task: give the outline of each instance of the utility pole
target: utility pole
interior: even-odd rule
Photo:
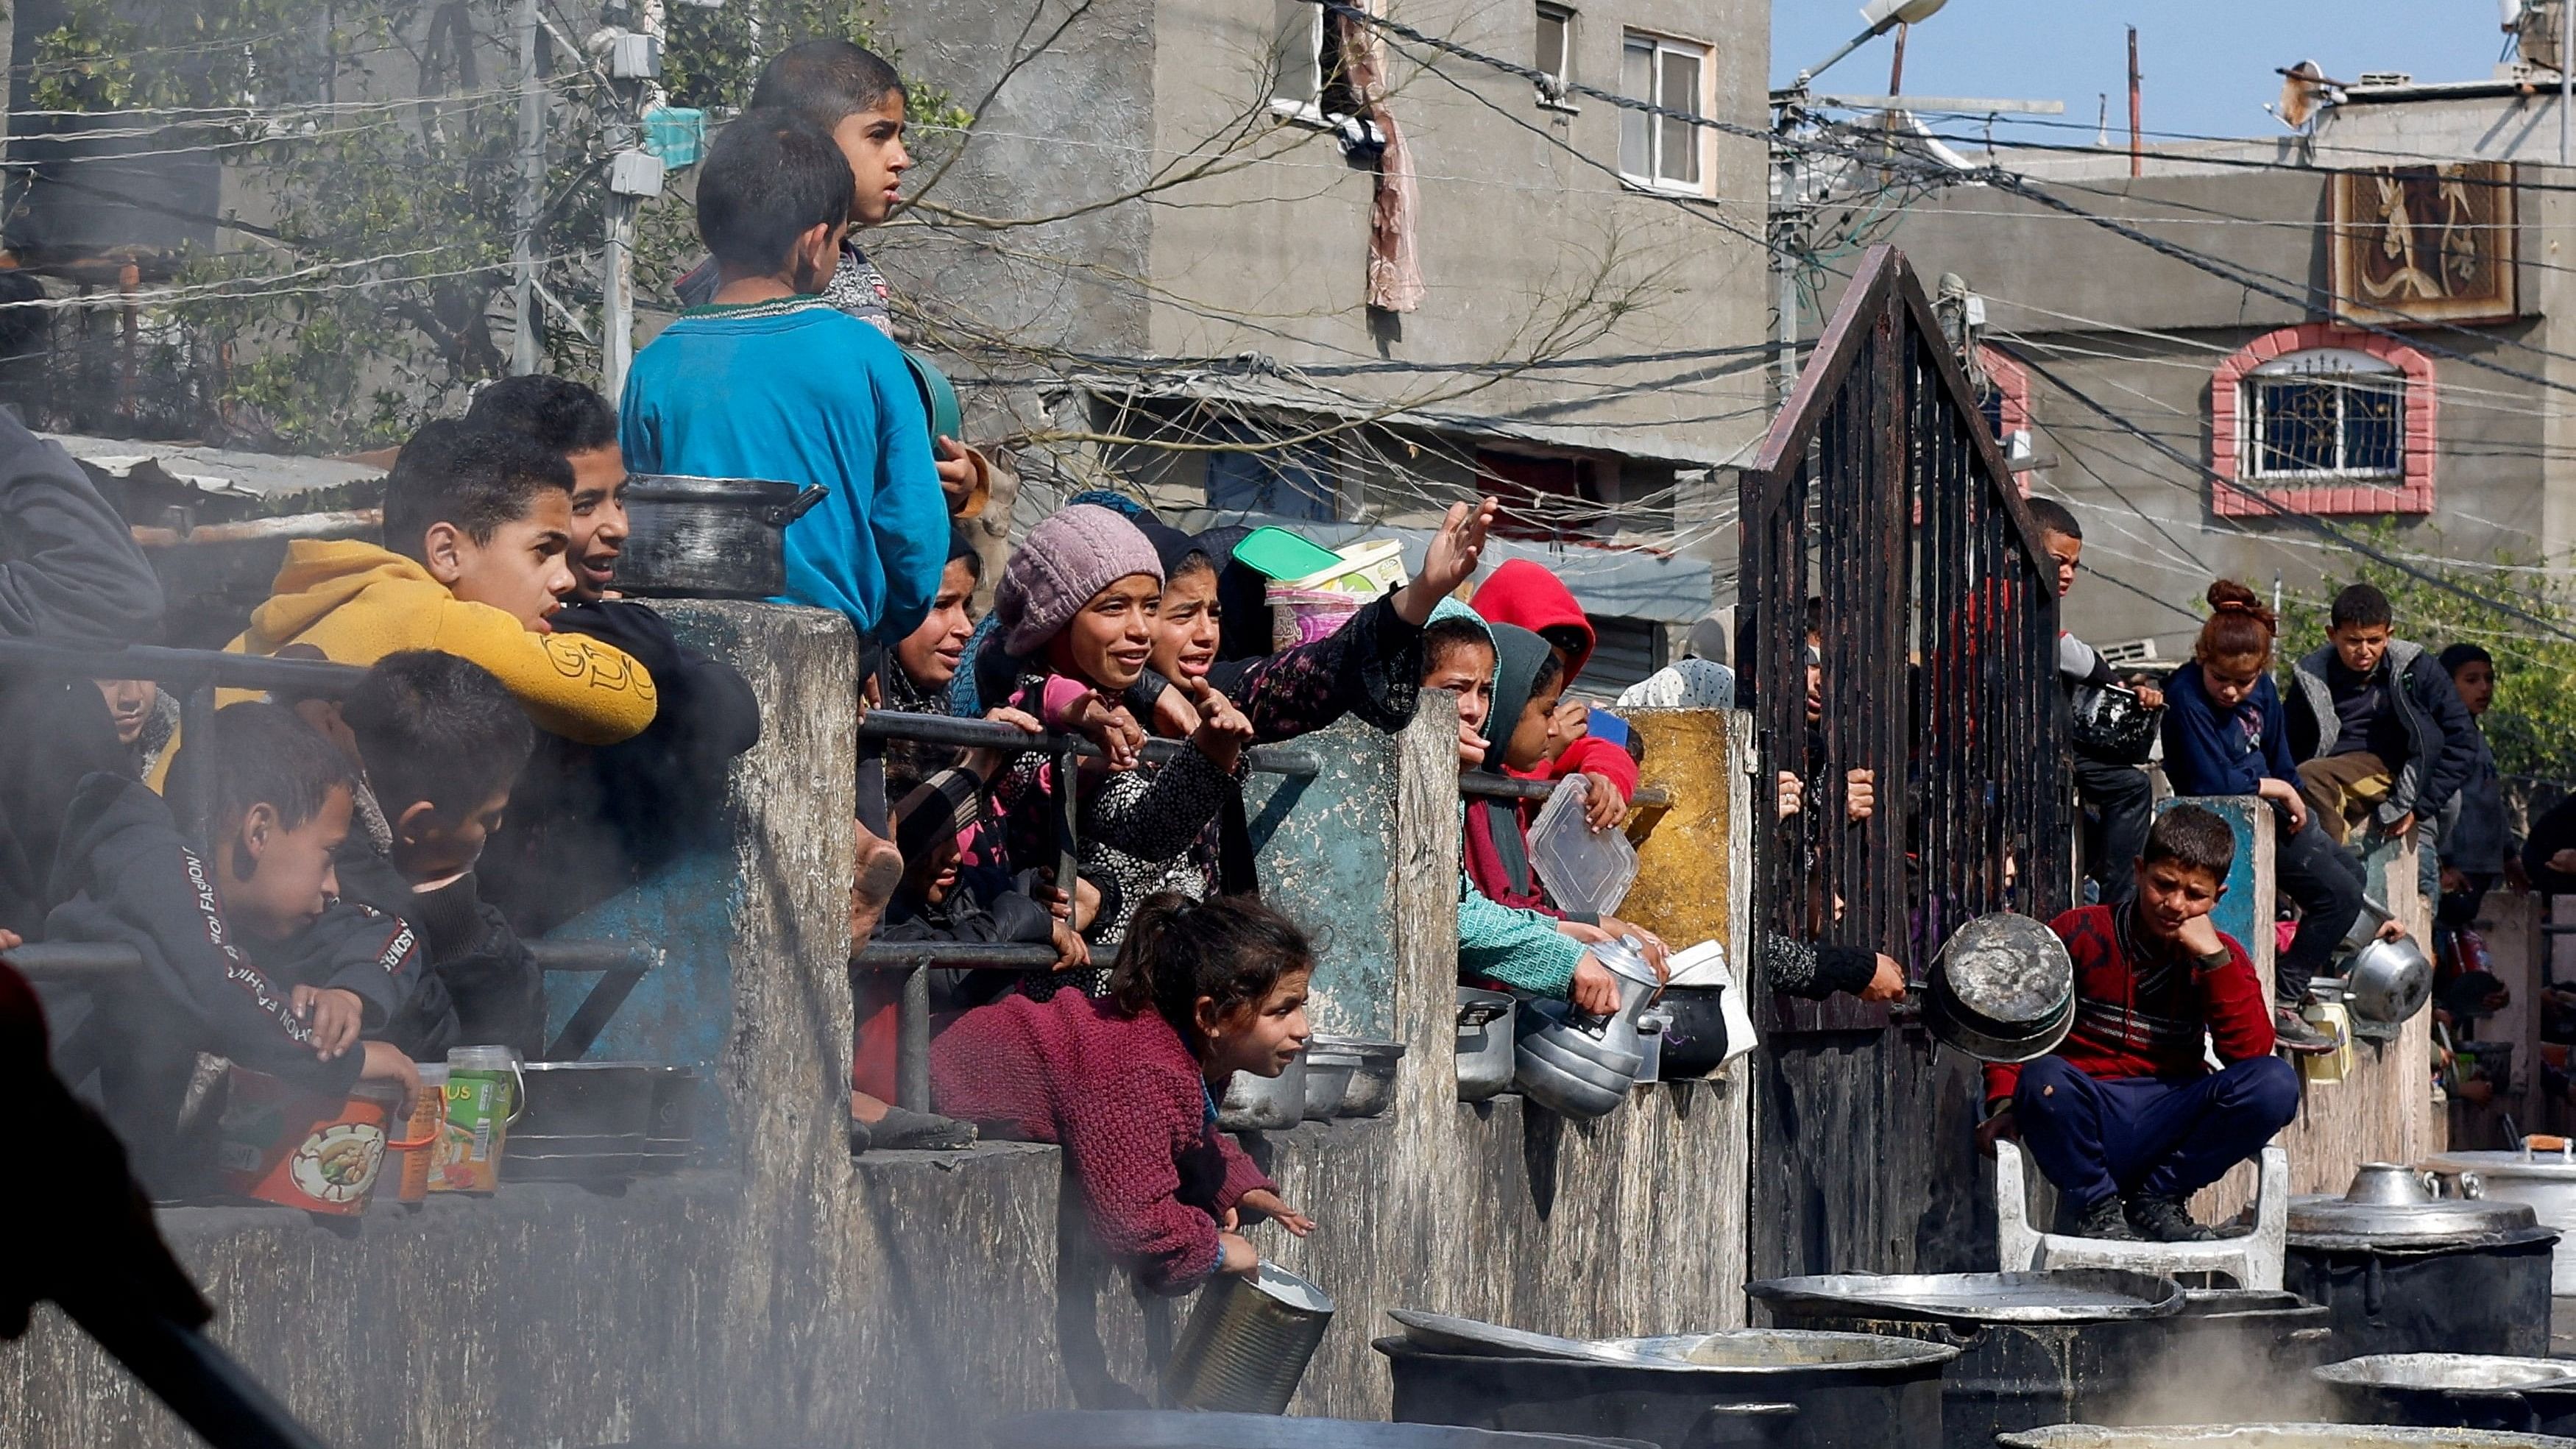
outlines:
[[[2137,28],[2131,25],[2127,30],[2131,174],[2133,178],[2143,176],[2141,84]]]
[[[2576,95],[2576,67],[2571,67],[2571,48],[2576,48],[2576,0],[2560,0],[2560,26],[2558,63],[2561,74],[2558,113],[2558,160],[2562,168],[2570,163],[2570,104]]]
[[[519,189],[514,204],[513,305],[515,328],[510,367],[512,375],[530,375],[540,369],[539,324],[534,237],[544,186],[544,90],[538,71],[539,17],[537,0],[521,0],[517,22],[520,77]]]
[[[1798,256],[1803,252],[1804,170],[1795,132],[1800,104],[1806,97],[1802,88],[1784,100],[1774,133],[1776,192],[1771,229],[1772,263],[1778,282],[1776,333],[1777,356],[1776,379],[1778,400],[1785,407],[1794,389],[1797,373]]]
[[[611,162],[602,281],[603,308],[602,367],[604,393],[613,400],[621,396],[631,362],[634,303],[633,262],[636,215],[643,199],[661,194],[663,163],[638,147],[641,117],[660,100],[658,78],[664,10],[661,0],[645,0],[635,8],[638,31],[612,43],[610,74],[624,84],[618,88],[619,109],[611,114],[602,137]]]

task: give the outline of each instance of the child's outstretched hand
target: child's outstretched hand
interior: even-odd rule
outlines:
[[[1199,721],[1190,738],[1192,744],[1222,769],[1230,771],[1235,767],[1243,747],[1251,741],[1253,730],[1251,723],[1224,695],[1216,691],[1202,677],[1182,681],[1177,687],[1185,688],[1198,711]]]
[[[1086,939],[1067,921],[1059,919],[1052,923],[1052,943],[1059,954],[1053,969],[1057,971],[1079,970],[1088,967],[1092,959]]]
[[[999,748],[978,748],[967,750],[962,762],[964,766],[988,781],[993,780],[1010,762],[1011,754]],[[989,721],[1011,725],[1033,735],[1042,732],[1042,725],[1038,719],[1024,711],[1008,707],[997,707],[986,712],[984,718]]]
[[[1424,624],[1439,599],[1449,595],[1473,575],[1499,504],[1494,497],[1482,497],[1474,504],[1453,504],[1447,511],[1440,526],[1427,547],[1423,569],[1397,593],[1393,604],[1398,615],[1417,628]]]
[[[1302,1238],[1310,1233],[1315,1225],[1311,1218],[1286,1204],[1275,1191],[1268,1189],[1254,1189],[1243,1194],[1238,1200],[1238,1207],[1258,1212],[1276,1221],[1293,1236]],[[1226,1222],[1229,1228],[1236,1226],[1239,1220],[1238,1211],[1229,1209]]]
[[[290,1003],[297,1016],[312,1028],[319,1060],[330,1061],[345,1053],[356,1042],[363,1023],[363,1004],[355,993],[342,989],[297,985],[291,992]]]
[[[363,1044],[363,1062],[360,1073],[361,1080],[387,1080],[399,1083],[403,1089],[406,1112],[412,1099],[424,1089],[416,1065],[405,1052],[387,1042],[370,1041]]]
[[[1583,773],[1587,785],[1584,810],[1587,826],[1595,832],[1607,830],[1621,823],[1626,816],[1628,805],[1625,795],[1607,775],[1594,771],[1587,771]]]

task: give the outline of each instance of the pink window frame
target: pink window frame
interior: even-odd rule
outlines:
[[[1979,344],[1979,363],[1998,390],[2001,400],[2001,430],[2007,437],[2014,432],[2031,428],[2029,375],[2026,370],[2008,356],[1990,346]]]
[[[2263,517],[2285,509],[2312,515],[2428,514],[2432,511],[2437,408],[2433,362],[2418,350],[2381,335],[2318,322],[2267,332],[2228,357],[2213,371],[2211,386],[2213,512],[2220,517]],[[2260,366],[2281,356],[2322,348],[2339,348],[2362,352],[2396,366],[2405,380],[2401,476],[2393,483],[2330,483],[2272,488],[2237,482],[2243,475],[2243,380]]]

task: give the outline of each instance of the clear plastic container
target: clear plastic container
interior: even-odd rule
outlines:
[[[1584,820],[1584,809],[1589,788],[1585,777],[1577,773],[1561,782],[1543,805],[1527,835],[1529,858],[1548,894],[1561,911],[1614,914],[1636,878],[1639,867],[1635,850],[1618,826],[1595,833]]]

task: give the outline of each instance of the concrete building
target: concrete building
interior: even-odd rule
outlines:
[[[1121,485],[1190,525],[1243,518],[1423,529],[1447,501],[1485,490],[1505,497],[1514,543],[1557,565],[1605,628],[1602,686],[1663,663],[1680,632],[1731,591],[1734,490],[1725,466],[1766,422],[1765,107],[1768,7],[1753,0],[1487,4],[1448,0],[1403,8],[1403,24],[1467,49],[1744,128],[1739,134],[1662,120],[1458,57],[1301,1],[1105,0],[1079,9],[937,0],[895,8],[885,25],[907,71],[975,112],[967,134],[924,132],[916,210],[870,242],[930,345],[957,360],[976,438],[1002,440],[1022,486],[1022,526],[1081,486]],[[1421,281],[1410,297],[1398,253],[1409,248]]]
[[[2351,554],[2326,542],[2311,520],[2389,540],[2399,555],[2466,563],[2497,597],[2523,597],[2535,577],[2502,565],[2565,564],[2576,543],[2576,428],[2562,392],[2576,382],[2576,278],[2563,254],[2576,173],[2559,164],[2558,75],[2526,49],[2489,80],[2425,85],[2394,72],[2310,88],[2316,112],[2300,134],[2236,142],[2148,142],[2142,176],[2132,178],[2127,149],[1950,151],[1953,161],[2015,171],[2084,216],[1987,184],[1954,185],[1909,205],[1886,232],[1926,278],[1955,272],[1981,300],[1990,415],[2029,465],[2030,491],[2067,500],[2087,527],[2086,581],[2068,599],[2067,626],[2137,657],[2186,658],[2200,592],[2219,574],[2313,598],[2323,569],[2351,570]]]

